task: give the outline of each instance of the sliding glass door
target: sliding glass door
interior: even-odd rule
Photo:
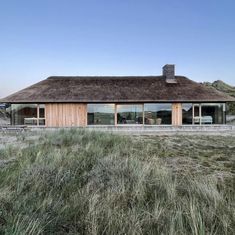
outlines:
[[[207,103],[209,104],[202,104],[201,107],[201,120],[202,124],[224,124],[225,122],[225,105],[223,104],[213,104]]]
[[[196,125],[216,124],[225,124],[225,104],[221,103],[203,103],[199,104],[193,104],[193,124]]]

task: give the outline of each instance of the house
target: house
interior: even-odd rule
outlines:
[[[101,77],[97,76],[77,77],[50,77],[40,82],[13,94],[0,101],[11,105],[11,125],[25,125],[53,127],[61,127],[99,125],[123,126],[132,125],[172,125],[176,126],[185,125],[203,125],[226,124],[226,102],[235,101],[235,99],[214,89],[195,82],[183,76],[175,76],[175,66],[167,64],[163,68],[163,74],[159,76],[105,76]]]

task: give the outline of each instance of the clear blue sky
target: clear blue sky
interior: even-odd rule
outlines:
[[[170,63],[176,64],[176,74],[184,75],[196,81],[212,81],[220,79],[235,86],[235,0],[229,0],[148,0],[19,0],[0,0],[0,98],[52,75],[160,75],[163,64]]]

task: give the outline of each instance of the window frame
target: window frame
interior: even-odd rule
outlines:
[[[14,124],[16,126],[24,126],[37,127],[42,126],[40,127],[46,126],[46,121],[45,113],[46,107],[45,109],[45,104],[41,103],[40,104],[36,103],[13,103],[9,106],[11,106],[10,111],[11,126],[12,124],[13,126],[12,122],[13,123],[12,118],[13,120],[13,114],[12,105],[26,105],[24,106],[31,105],[35,105],[36,111],[37,112],[36,117],[25,117],[23,118],[24,122],[23,124]],[[40,106],[44,105],[42,106],[44,106],[44,118],[40,117],[39,110],[40,110]],[[27,119],[29,121],[36,121],[36,125],[29,124],[25,124],[25,119]],[[40,125],[40,121],[43,120],[45,123],[44,125]]]
[[[144,125],[149,126],[170,126],[174,125],[172,124],[172,120],[173,114],[172,116],[173,110],[173,103],[171,102],[163,102],[155,103],[157,102],[153,102],[151,103],[144,103],[144,111],[143,109],[144,115]],[[145,106],[148,105],[169,105],[171,108],[171,113],[170,124],[156,124],[158,123],[154,124],[146,124],[145,121],[145,112],[147,112],[147,110],[145,110]],[[157,121],[157,118],[156,119]]]
[[[114,126],[115,124],[116,104],[114,103],[87,103],[87,126]],[[88,108],[89,105],[114,105],[114,109],[113,116],[114,114],[113,120],[113,124],[98,124],[92,123],[94,124],[89,124],[89,120],[88,115],[89,115]]]
[[[115,103],[115,114],[116,120],[115,125],[118,126],[143,126],[144,124],[144,103]],[[141,109],[142,111],[138,113],[142,113],[142,123],[139,124],[138,122],[138,124],[134,123],[132,124],[118,123],[118,117],[117,119],[118,111],[118,105],[140,105],[141,107]]]
[[[192,105],[192,123],[191,125],[225,125],[226,123],[226,103],[224,102],[216,102],[208,103],[210,102],[196,103],[187,103],[185,102],[181,104],[193,104]],[[202,113],[202,108],[206,106],[218,106],[221,105],[222,107],[222,122],[221,124],[213,123],[213,120],[212,123],[203,123],[202,118],[203,118]],[[195,107],[198,107],[198,114],[196,117],[195,114]],[[183,124],[183,114],[182,116],[182,125],[189,125],[191,124]],[[183,105],[182,106],[182,113],[183,111]],[[195,121],[196,119],[196,123]]]

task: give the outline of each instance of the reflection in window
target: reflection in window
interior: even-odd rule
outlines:
[[[235,125],[235,102],[229,102],[228,104],[227,102],[224,108],[224,112],[226,109],[226,114],[227,114],[225,119],[225,123],[232,125]]]
[[[202,104],[201,107],[201,124],[224,124],[225,122],[224,117],[223,106],[225,105],[217,103],[219,104]]]
[[[38,120],[38,124],[41,125],[45,125],[45,105],[44,104],[40,104],[39,106],[38,104],[38,118],[39,116]]]
[[[135,104],[130,104],[132,105],[126,104],[122,104],[124,105],[117,105],[117,123],[120,124],[143,124],[143,105]]]
[[[11,121],[12,125],[34,125],[32,126],[39,125],[45,125],[45,105],[31,104],[12,104],[11,107]]]
[[[88,125],[114,125],[115,106],[114,104],[89,104],[87,105],[88,119]]]
[[[221,103],[203,103],[199,104],[182,104],[183,124],[192,124],[188,121],[193,120],[193,125],[198,125],[203,124],[201,125],[208,124],[225,124],[225,104]],[[190,117],[194,116],[193,117],[193,118]]]
[[[192,103],[183,103],[182,106],[182,122],[184,125],[191,124],[192,124],[192,117],[193,113],[192,110],[193,108]]]
[[[45,105],[41,104],[39,106],[38,104],[39,110],[39,118],[45,118]]]
[[[165,103],[160,104],[156,103],[151,103],[153,104],[144,104],[145,120],[145,124],[150,125],[159,125],[163,124],[167,125],[172,123],[172,104],[168,103],[163,104]]]
[[[10,123],[10,105],[8,104],[1,104],[0,102],[0,126],[3,125],[9,125]]]

